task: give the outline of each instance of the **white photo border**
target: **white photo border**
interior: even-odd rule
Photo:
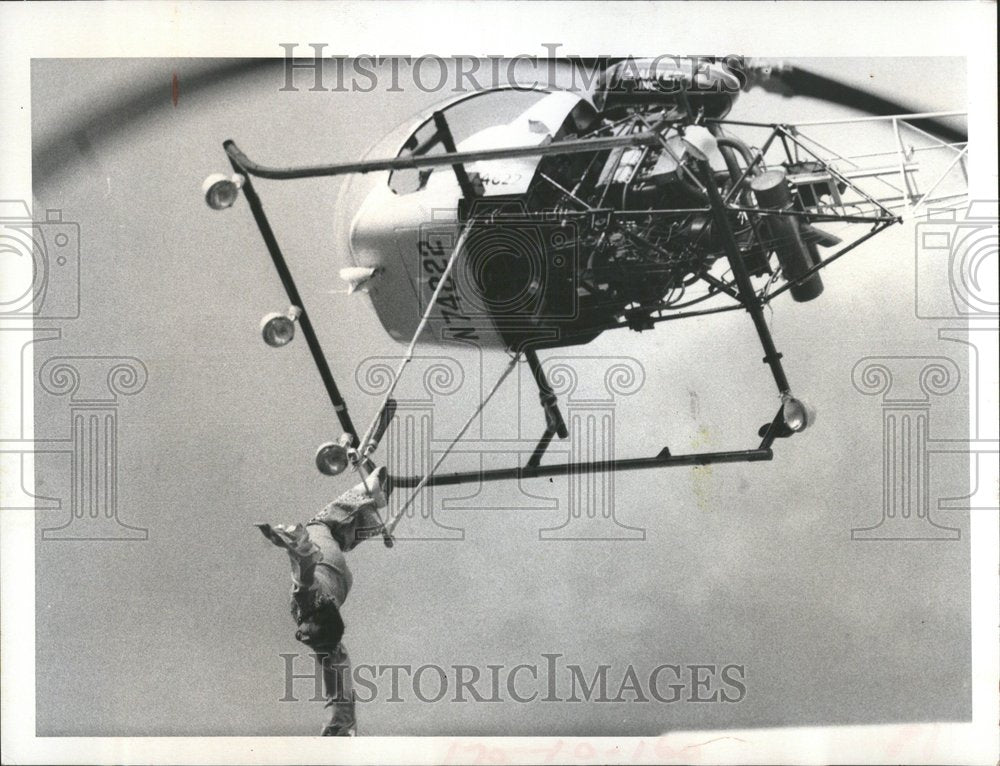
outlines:
[[[652,50],[682,54],[734,52],[770,56],[964,56],[968,57],[972,198],[996,198],[996,5],[983,3],[908,2],[740,3],[603,3],[397,2],[191,2],[2,4],[0,14],[4,43],[0,64],[2,93],[0,199],[31,199],[30,63],[32,58],[147,57],[281,57],[280,41],[324,42],[339,54],[425,54],[442,50],[495,55],[542,49],[543,43],[559,40],[562,52],[581,56]],[[366,738],[330,740],[270,737],[248,738],[40,738],[35,736],[34,566],[35,524],[30,510],[0,513],[2,608],[2,736],[5,761],[13,763],[426,763],[469,762],[469,745],[483,744],[511,763],[551,763],[551,741],[544,738]],[[973,722],[674,732],[662,737],[659,761],[691,762],[695,747],[699,763],[961,763],[997,763],[999,604],[997,518],[971,513]],[[627,763],[638,739],[603,739],[590,751],[577,747],[587,738],[561,738],[567,746],[559,757],[583,764],[606,762],[609,748],[618,747]],[[7,391],[0,418],[17,417],[21,406],[10,401],[12,365],[3,364],[0,390]],[[997,370],[997,348],[980,348],[986,369]],[[20,352],[0,334],[0,362]],[[892,753],[886,746],[902,737],[914,745]],[[996,465],[984,479],[997,486]],[[671,24],[647,23],[668,16]]]

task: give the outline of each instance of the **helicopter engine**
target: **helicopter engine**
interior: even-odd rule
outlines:
[[[350,240],[355,266],[375,270],[368,291],[382,323],[396,340],[409,341],[437,287],[464,228],[462,250],[437,297],[427,325],[436,338],[511,348],[564,346],[588,343],[607,329],[624,326],[639,331],[651,328],[658,311],[683,305],[688,288],[698,281],[719,281],[706,275],[725,250],[724,234],[713,219],[705,184],[710,182],[747,205],[786,210],[802,204],[783,168],[752,168],[752,152],[744,143],[712,126],[717,149],[707,179],[698,161],[707,159],[685,139],[682,116],[720,118],[730,110],[743,81],[725,64],[698,62],[687,70],[674,61],[628,61],[607,69],[591,99],[563,91],[548,93],[510,122],[483,130],[455,145],[443,109],[421,123],[396,156],[420,155],[440,147],[463,152],[601,137],[626,137],[672,123],[658,144],[467,163],[464,167],[421,170],[380,174],[352,224]],[[733,216],[729,226],[750,275],[773,274],[772,253],[786,278],[796,280],[820,261],[817,248],[833,241],[801,219],[773,216],[762,223],[745,216]],[[812,300],[823,290],[818,272],[791,288],[795,300]]]

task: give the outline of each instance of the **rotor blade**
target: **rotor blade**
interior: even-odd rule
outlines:
[[[869,91],[797,66],[784,64],[751,64],[748,88],[758,85],[771,92],[778,92],[785,96],[803,95],[860,110],[873,115],[882,116],[917,113],[923,111],[877,95]],[[933,134],[950,143],[966,143],[968,139],[967,131],[953,127],[937,119],[924,118],[910,121],[913,126]]]

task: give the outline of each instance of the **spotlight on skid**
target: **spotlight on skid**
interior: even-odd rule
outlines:
[[[318,448],[315,459],[318,470],[326,476],[336,476],[343,472],[350,463],[350,451],[352,439],[350,435],[344,433],[337,442],[326,442]]]
[[[286,345],[294,338],[295,330],[295,324],[301,314],[301,308],[292,305],[285,314],[276,312],[265,315],[262,319],[260,325],[261,332],[264,342],[269,346],[276,348]]]
[[[235,202],[245,180],[243,176],[236,174],[232,176],[217,173],[208,176],[202,184],[202,189],[207,205],[214,210],[222,210],[231,207]]]
[[[814,423],[816,416],[816,410],[802,401],[789,394],[785,394],[782,398],[782,418],[789,429],[794,432],[801,432]]]

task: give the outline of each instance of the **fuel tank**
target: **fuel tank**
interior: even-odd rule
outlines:
[[[365,285],[382,327],[397,341],[408,342],[416,330],[454,248],[459,232],[459,202],[463,197],[453,169],[443,166],[430,169],[374,173],[351,182],[362,185],[352,193],[365,197],[349,227],[350,258],[353,266],[376,269],[376,275]],[[472,266],[460,257],[434,305],[421,342],[463,342],[490,347],[507,346],[494,321],[496,296],[484,294],[483,260]],[[590,102],[573,93],[536,91],[536,101],[507,122],[477,130],[462,140],[452,127],[458,151],[546,144],[578,129],[597,115]],[[540,158],[533,157],[469,163],[465,170],[481,184],[482,200],[521,201],[537,175]],[[434,148],[435,126],[432,109],[405,129],[394,132],[373,149],[372,156],[405,156],[408,152],[424,153]],[[530,306],[530,290],[539,288],[547,267],[545,249],[524,253],[525,259],[497,260],[491,268],[517,269],[523,284],[511,298]],[[486,94],[464,95],[438,108],[452,125],[456,106]],[[491,233],[481,241],[495,240],[501,249],[517,241],[517,233],[509,230]]]

